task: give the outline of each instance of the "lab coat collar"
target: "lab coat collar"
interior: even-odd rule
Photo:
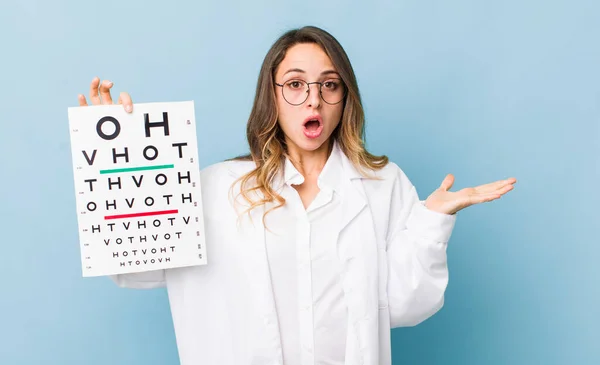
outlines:
[[[283,174],[284,174],[284,183],[290,185],[299,185],[304,182],[304,178],[302,175],[295,167],[288,157],[285,158]]]
[[[318,178],[318,182],[319,188],[330,189],[339,193],[344,189],[341,188],[343,176],[347,179],[361,178],[362,177],[341,149],[338,142],[334,141],[330,155]],[[275,179],[275,187],[278,188],[284,183],[290,185],[298,185],[304,183],[304,178],[292,163],[288,157],[284,160],[283,181]]]
[[[359,180],[358,185],[352,181],[358,179],[364,178],[361,174],[342,150],[338,142],[334,141],[332,151],[319,177],[319,188],[331,189],[344,198],[344,206],[339,228],[340,231],[346,227],[348,223],[354,219],[367,204],[366,197]],[[283,179],[276,178],[273,185],[276,190],[280,190],[284,184],[300,184],[304,181],[303,177],[287,157],[284,164]]]

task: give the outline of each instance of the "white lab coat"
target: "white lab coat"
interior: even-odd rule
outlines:
[[[446,248],[457,216],[438,213],[425,208],[414,187],[399,167],[392,163],[376,173],[378,180],[363,178],[344,155],[341,197],[343,201],[343,216],[339,227],[331,227],[338,232],[337,251],[342,268],[341,279],[348,312],[348,335],[346,341],[346,365],[391,365],[390,329],[399,326],[413,326],[430,317],[442,307],[448,279]],[[281,341],[265,247],[265,229],[262,223],[262,215],[269,206],[253,210],[251,220],[244,215],[239,219],[231,205],[230,187],[234,180],[251,169],[254,163],[245,161],[226,161],[202,170],[201,185],[205,224],[208,265],[111,276],[120,287],[139,288],[167,287],[181,365],[283,365]],[[277,180],[274,186],[278,188],[283,181]]]

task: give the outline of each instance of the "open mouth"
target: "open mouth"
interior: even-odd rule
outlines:
[[[323,124],[322,120],[320,116],[313,116],[308,118],[307,118],[304,123],[304,133],[306,137],[311,138],[316,138],[320,136],[322,132],[323,128]]]
[[[314,131],[318,129],[319,128],[321,124],[319,120],[317,119],[312,119],[308,121],[304,124],[304,126],[305,128],[310,131]]]

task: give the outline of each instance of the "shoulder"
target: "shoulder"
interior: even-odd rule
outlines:
[[[240,177],[251,171],[255,165],[253,161],[246,161],[230,160],[209,165],[201,169],[201,182],[200,187],[203,203],[204,210],[213,218],[216,216],[221,217],[230,213],[234,213],[234,209],[227,209],[233,207],[231,201],[232,193],[236,193],[232,189]]]
[[[201,169],[201,176],[202,184],[216,184],[221,185],[229,180],[232,184],[237,179],[250,171],[255,167],[255,163],[252,161],[230,160],[212,164]]]
[[[413,187],[410,180],[403,170],[394,162],[390,161],[382,168],[378,170],[369,170],[368,174],[374,177],[372,178],[366,178],[362,180],[368,184],[393,184],[391,185],[399,184],[405,186]]]
[[[204,167],[201,171],[201,188],[205,197],[221,197],[223,192],[228,192],[235,182],[241,177],[252,170],[255,166],[254,161],[246,161],[230,160],[217,163]]]
[[[396,205],[400,204],[399,201],[404,201],[410,197],[416,192],[416,188],[402,168],[393,162],[389,162],[386,166],[378,170],[372,171],[372,178],[362,178],[362,183],[365,193],[373,204],[383,206]]]

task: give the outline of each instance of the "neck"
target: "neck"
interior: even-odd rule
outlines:
[[[289,159],[297,170],[307,179],[315,178],[319,175],[326,163],[332,150],[333,144],[332,140],[329,140],[322,144],[318,149],[311,151],[302,150],[295,145],[290,143],[288,145],[288,151]]]

